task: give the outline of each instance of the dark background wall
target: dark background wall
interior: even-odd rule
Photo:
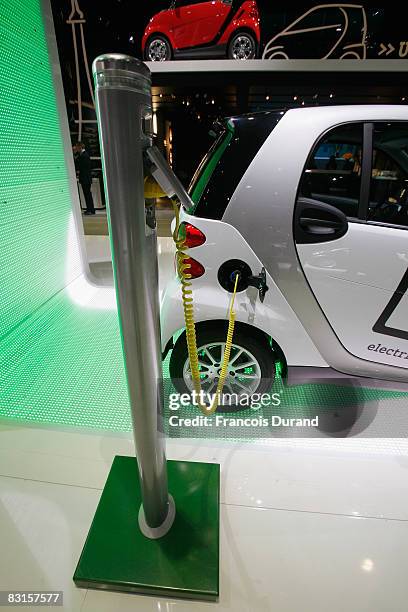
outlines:
[[[404,103],[408,96],[408,84],[398,75],[377,75],[368,79],[345,77],[341,80],[332,75],[293,75],[285,81],[284,76],[270,73],[263,76],[215,75],[205,78],[200,75],[195,81],[193,76],[174,75],[166,79],[157,79],[153,91],[153,103],[163,133],[165,119],[171,121],[173,132],[173,165],[186,184],[197,163],[209,144],[208,131],[214,119],[238,113],[299,105],[367,103]],[[116,52],[141,57],[141,37],[151,16],[170,5],[170,0],[111,0],[107,2],[96,2],[92,0],[77,0],[85,18],[84,33],[89,68],[94,58],[101,53]],[[401,41],[408,39],[408,6],[372,7],[362,2],[367,18],[367,31],[366,46],[368,58],[385,57],[384,46],[391,44],[394,49],[387,57],[397,59]],[[71,26],[66,23],[71,9],[71,0],[51,0],[53,12],[72,136],[73,140],[77,137],[77,90]],[[288,8],[269,0],[257,0],[261,16],[262,46],[317,3]],[[83,96],[82,110],[84,118],[94,120],[95,116],[87,82],[84,61],[79,48],[80,76]],[[96,124],[86,124],[82,136],[92,150],[95,157],[95,167],[99,165]],[[315,58],[319,40],[317,33],[306,46],[306,53]],[[163,148],[163,138],[158,144]]]
[[[96,2],[92,0],[79,0],[80,7],[86,19],[86,44],[90,61],[99,54],[107,52],[119,52],[141,57],[141,39],[145,28],[151,16],[170,6],[170,0],[142,0],[111,0],[107,2]],[[408,5],[373,7],[362,1],[367,17],[367,58],[379,57],[382,48],[381,43],[387,45],[391,43],[396,49],[387,57],[398,58],[399,43],[408,39]],[[67,95],[71,95],[74,78],[73,69],[73,53],[71,29],[66,23],[71,7],[70,0],[51,0],[64,79]],[[269,0],[257,0],[261,18],[262,46],[276,34],[318,3],[307,4],[287,9],[284,3],[278,4]],[[316,44],[313,40],[310,44],[310,55],[312,58]]]

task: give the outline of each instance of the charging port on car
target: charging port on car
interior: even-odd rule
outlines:
[[[231,293],[234,291],[236,275],[238,274],[239,278],[237,286],[237,292],[241,292],[248,288],[248,286],[252,286],[258,289],[261,302],[264,300],[265,294],[268,289],[266,282],[266,273],[263,267],[259,275],[253,275],[251,269],[247,263],[241,260],[236,259],[232,259],[223,263],[218,270],[218,280],[221,286],[227,291]]]

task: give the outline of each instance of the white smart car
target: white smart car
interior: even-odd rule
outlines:
[[[228,312],[235,273],[239,270],[240,278],[235,306],[237,316],[227,384],[228,391],[258,391],[278,370],[290,381],[293,374],[318,379],[349,375],[408,383],[408,107],[383,105],[304,108],[260,113],[230,118],[220,128],[217,138],[194,175],[188,192],[193,204],[180,213],[190,254],[200,366],[204,389],[214,390],[218,377],[226,334]],[[176,276],[164,293],[162,304],[162,345],[164,354],[171,348],[170,373],[178,388],[191,386],[179,280]]]

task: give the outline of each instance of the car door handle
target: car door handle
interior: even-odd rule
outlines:
[[[340,238],[346,234],[348,230],[348,223],[347,218],[343,212],[330,204],[309,198],[299,197],[296,204],[294,219],[294,236],[297,244],[302,244],[324,242]]]
[[[340,220],[334,219],[333,220],[316,218],[308,216],[301,216],[299,219],[299,223],[303,229],[312,233],[331,233],[342,228],[343,224]]]

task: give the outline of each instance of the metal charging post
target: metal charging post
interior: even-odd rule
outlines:
[[[157,246],[155,212],[144,204],[144,176],[147,168],[166,185],[167,193],[178,193],[184,189],[165,162],[152,147],[152,115],[150,71],[137,59],[121,55],[109,54],[98,57],[93,64],[98,122],[116,293],[123,352],[137,458],[116,456],[113,463],[74,575],[76,586],[211,600],[217,599],[219,587],[219,468],[217,464],[165,460],[162,419],[164,407],[160,333]],[[174,498],[168,492],[168,486]]]
[[[166,464],[161,422],[163,401],[158,282],[157,241],[154,216],[147,220],[144,196],[144,151],[152,145],[151,136],[152,118],[150,73],[144,64],[133,58],[111,55],[98,57],[94,64],[94,73],[97,111],[100,129],[100,143],[104,170],[108,218],[118,310],[131,412],[142,494],[143,508],[140,514],[140,525],[143,532],[150,537],[159,537],[167,531],[174,518],[174,501],[168,496]]]

